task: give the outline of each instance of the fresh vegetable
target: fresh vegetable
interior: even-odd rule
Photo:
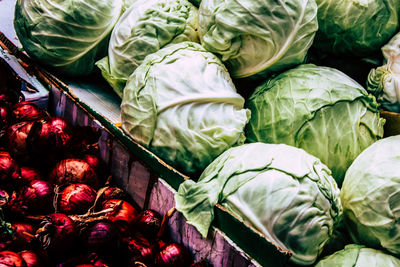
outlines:
[[[0,266],[5,267],[9,266],[16,267],[27,267],[27,266],[25,262],[21,256],[15,252],[6,250],[0,252]]]
[[[147,209],[140,212],[139,213],[135,218],[135,220],[134,224],[138,231],[148,238],[154,240],[159,232],[160,231],[162,219],[160,215],[156,211]]]
[[[313,45],[319,49],[329,53],[340,54],[345,54],[349,56],[367,56],[376,51],[390,39],[399,30],[399,9],[397,0],[365,0],[359,1],[345,0],[341,1],[319,0],[315,0],[318,6],[318,28]]]
[[[111,199],[103,203],[102,210],[111,210],[106,214],[106,218],[117,223],[121,232],[128,233],[133,223],[136,216],[137,216],[138,212],[133,206],[126,201],[122,200],[115,199]]]
[[[249,142],[283,143],[301,148],[318,158],[331,169],[332,175],[341,187],[345,172],[357,155],[370,145],[383,136],[384,119],[380,118],[378,111],[378,105],[374,97],[368,94],[364,88],[345,74],[333,68],[317,66],[312,64],[304,64],[283,73],[272,79],[267,80],[257,88],[245,104],[251,111],[251,118],[246,128],[246,136]]]
[[[119,18],[122,10],[123,4],[123,0],[86,0],[48,1],[18,0],[15,7],[14,24],[15,30],[24,50],[28,53],[30,57],[43,64],[53,68],[62,74],[74,76],[89,74],[93,70],[95,62],[106,53],[108,41],[108,36]]]
[[[39,267],[43,266],[40,258],[38,254],[33,251],[29,250],[25,250],[18,253],[25,262],[27,266],[28,267]]]
[[[184,41],[188,41],[199,42],[197,30],[198,16],[198,9],[186,0],[138,0],[122,15],[112,32],[109,44],[108,52],[108,56],[97,62],[96,65],[101,69],[103,76],[121,98],[125,85],[128,78],[143,61],[146,56],[157,51],[170,43],[178,43]]]
[[[393,112],[400,113],[400,58],[399,60],[400,52],[400,33],[397,33],[390,41],[381,48],[384,58],[384,64],[371,70],[368,76],[367,85],[367,90],[376,96],[377,100],[382,106],[383,109]]]
[[[243,0],[203,0],[199,9],[199,31],[201,43],[206,50],[218,54],[234,78],[240,78],[252,76],[261,77],[268,73],[281,71],[299,64],[303,62],[308,50],[313,42],[314,36],[318,28],[317,17],[317,6],[314,0],[291,0],[287,1]]]
[[[81,183],[86,184],[96,189],[98,186],[98,180],[97,176],[95,172],[89,164],[85,161],[81,159],[73,158],[68,158],[63,160],[62,160],[55,165],[50,172],[49,176],[49,180],[53,183],[59,185],[66,185],[74,183]]]
[[[244,142],[243,129],[248,119],[249,111],[243,108],[244,100],[237,92],[226,69],[216,56],[202,48],[199,44],[191,42],[185,42],[177,44],[172,44],[148,56],[144,61],[129,78],[125,88],[121,108],[122,129],[136,141],[148,147],[153,152],[169,163],[185,173],[192,174],[200,172],[217,156],[230,147]]]
[[[30,101],[23,101],[16,104],[12,107],[12,111],[11,115],[13,123],[16,123],[26,121],[33,121],[43,119],[45,119],[49,117],[47,113],[37,105],[35,104]]]
[[[135,262],[139,262],[150,265],[154,263],[158,250],[157,250],[155,245],[151,243],[147,239],[142,236],[138,234],[137,234],[131,238],[129,238],[127,242],[128,258],[128,266],[134,266]]]
[[[283,144],[252,143],[230,148],[216,159],[204,170],[197,183],[191,180],[187,180],[180,185],[178,192],[175,196],[176,209],[183,213],[189,223],[195,226],[203,236],[207,236],[208,230],[214,217],[214,206],[219,203],[258,230],[271,242],[281,249],[292,252],[290,260],[296,264],[307,265],[311,264],[315,261],[325,245],[332,235],[335,228],[341,220],[342,208],[339,196],[339,190],[329,170],[320,160],[301,149]]]
[[[369,247],[376,248],[384,248],[394,254],[400,254],[400,223],[398,219],[399,215],[400,201],[399,195],[400,175],[400,150],[398,149],[400,145],[400,136],[394,136],[385,138],[376,142],[366,149],[356,158],[347,171],[343,184],[340,196],[343,204],[345,223],[351,236],[356,243],[363,244]]]
[[[90,207],[92,207],[96,198],[96,191],[92,188],[85,184],[75,183],[66,187],[59,193],[58,198],[58,204],[59,212],[69,215],[70,214],[84,214],[88,211]]]
[[[382,251],[370,248],[361,245],[351,244],[346,246],[343,250],[338,251],[331,255],[324,258],[317,263],[314,267],[336,267],[340,266],[345,267],[349,266],[354,267],[362,267],[366,266],[373,267],[391,267],[400,266],[400,260],[393,256]]]
[[[172,244],[168,244],[163,247],[161,247],[159,252],[155,260],[155,265],[158,267],[185,267],[191,264],[191,256],[187,248],[180,244],[176,243],[170,243]]]

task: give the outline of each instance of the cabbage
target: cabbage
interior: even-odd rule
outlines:
[[[181,184],[175,197],[176,207],[187,219],[189,224],[194,225],[202,235],[206,236],[214,216],[213,209],[218,202],[262,233],[269,240],[282,249],[292,252],[291,261],[300,264],[312,264],[320,253],[325,243],[329,240],[341,218],[342,209],[339,197],[339,190],[334,180],[330,175],[330,170],[318,159],[301,149],[282,144],[252,143],[230,148],[211,163],[204,171],[200,177],[198,183],[188,180]]]
[[[147,55],[156,52],[161,48],[171,43],[176,43],[184,41],[191,41],[198,42],[197,24],[198,22],[198,9],[186,0],[137,0],[121,17],[112,32],[109,44],[108,52],[108,56],[97,62],[96,64],[101,70],[103,76],[113,88],[118,95],[122,97],[124,87],[128,78],[133,72],[142,62]]]
[[[400,135],[381,139],[363,151],[354,161],[348,170],[345,177],[340,197],[343,203],[346,224],[350,234],[355,242],[378,248],[382,247],[395,254],[400,254],[400,167]]]
[[[121,106],[122,127],[133,139],[147,147],[156,154],[172,165],[189,174],[201,172],[214,158],[227,149],[234,145],[243,143],[245,138],[243,133],[244,127],[250,115],[248,110],[243,108],[244,100],[237,92],[225,67],[216,56],[208,52],[197,43],[189,42],[185,42],[177,44],[172,44],[148,56],[129,78],[125,88]]]
[[[314,0],[294,0],[284,1],[262,0],[203,0],[199,9],[199,30],[201,43],[208,51],[219,54],[234,78],[240,78],[252,76],[257,78],[267,73],[279,71],[303,62],[308,49],[311,45],[318,27],[317,20],[317,7]]]
[[[382,105],[383,109],[393,112],[400,113],[400,33],[398,33],[385,45],[382,48],[383,55],[385,59],[385,65],[375,68],[371,70],[368,76],[367,85],[367,90],[369,91],[377,97],[377,101]]]
[[[61,73],[73,76],[89,74],[93,70],[95,61],[105,54],[108,41],[108,36],[118,19],[123,7],[123,0],[70,0],[60,1],[44,0],[40,1],[30,0],[18,0],[15,9],[14,26],[18,37],[25,51],[34,59],[43,64],[54,68]]]
[[[366,267],[364,266],[373,267],[396,267],[400,266],[400,260],[395,257],[385,253],[382,251],[355,244],[351,244],[346,246],[343,250],[338,251],[331,255],[324,258],[317,263],[314,267]]]
[[[369,56],[370,53],[378,50],[395,34],[399,27],[399,1],[397,0],[316,0],[318,7],[318,22],[319,28],[315,37],[314,46],[324,51],[336,54],[344,54],[358,56]]]
[[[361,151],[383,136],[383,128],[384,120],[379,117],[378,106],[374,97],[368,94],[365,89],[351,78],[336,69],[308,64],[304,64],[285,72],[274,78],[267,81],[258,87],[250,97],[246,105],[252,112],[251,118],[246,128],[246,136],[249,142],[282,143],[302,148],[309,153],[317,157],[332,170],[332,174],[340,187],[346,170]]]

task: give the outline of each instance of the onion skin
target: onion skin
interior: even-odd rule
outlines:
[[[100,206],[100,207],[107,201],[113,199],[123,200],[127,200],[128,198],[128,196],[126,192],[118,187],[114,186],[106,186],[108,187],[104,187],[98,190],[98,194],[100,194],[100,195],[97,200],[97,205],[95,206]]]
[[[20,179],[19,183],[22,184],[29,184],[31,181],[36,180],[44,180],[44,177],[38,169],[32,167],[26,166],[21,166],[20,169]]]
[[[98,187],[98,179],[95,171],[91,168],[89,164],[81,159],[70,158],[59,161],[53,168],[50,172],[49,176],[49,180],[53,183],[59,185],[67,185],[75,183],[79,183],[86,184],[90,186],[95,189],[99,188]]]
[[[5,250],[0,252],[0,266],[3,267],[9,266],[12,267],[27,267],[27,265],[21,256],[17,253],[10,251]]]
[[[8,152],[4,151],[0,151],[0,186],[5,189],[8,188],[13,187],[12,181],[17,180],[20,178],[20,169],[17,163],[11,156]]]
[[[157,249],[157,245],[154,243],[152,243],[144,237],[139,234],[141,232],[137,232],[134,236],[129,238],[125,241],[127,250],[128,262],[128,266],[135,266],[135,262],[139,262],[143,263],[147,265],[152,265]]]
[[[212,267],[212,265],[204,260],[201,260],[201,261],[191,264],[190,267]]]
[[[71,184],[62,191],[58,197],[59,201],[58,206],[60,212],[68,215],[73,214],[82,214],[86,213],[93,204],[96,198],[96,191],[88,185],[84,184]]]
[[[119,258],[119,254],[121,243],[121,238],[118,227],[112,222],[107,220],[92,223],[83,233],[83,242],[86,246],[88,253],[95,253],[102,256],[107,260],[114,261]]]
[[[28,150],[27,139],[32,127],[35,122],[21,122],[12,125],[7,129],[8,145],[8,150],[11,156],[21,163],[25,163],[29,164],[31,160]]]
[[[42,265],[42,263],[39,256],[33,251],[29,250],[25,250],[18,253],[23,259],[25,262],[27,267],[41,267]]]
[[[16,222],[11,225],[14,236],[11,238],[3,237],[0,241],[0,251],[3,250],[9,250],[18,251],[26,249],[30,249],[33,248],[35,231],[36,231],[35,227],[31,224],[23,222]]]
[[[106,214],[106,218],[117,223],[119,227],[121,232],[127,234],[132,226],[135,218],[138,212],[137,211],[131,204],[126,201],[122,200],[114,199],[113,199],[106,201],[103,205],[102,210],[111,209],[113,210],[111,211]]]
[[[160,248],[160,250],[157,256],[156,255],[155,263],[157,267],[168,267],[172,266],[177,267],[186,267],[190,265],[192,263],[191,256],[187,248],[180,244],[176,243],[172,243]]]
[[[57,267],[75,267],[80,264],[88,264],[92,266],[99,267],[109,267],[109,265],[104,262],[97,253],[89,253],[91,254],[87,254],[78,256],[71,258],[66,261],[62,263],[57,265]]]
[[[49,117],[47,113],[42,109],[38,106],[32,102],[28,101],[23,101],[16,104],[12,107],[12,119],[13,123],[16,123],[26,121],[33,121],[47,118]]]
[[[52,204],[54,196],[54,190],[51,184],[47,181],[37,180],[32,180],[28,185],[21,188],[13,197],[9,202],[8,205],[9,208],[12,212],[23,215],[44,215],[49,213],[53,211],[53,206]]]
[[[66,215],[61,213],[52,213],[45,217],[40,224],[40,228],[36,232],[36,237],[40,242],[49,257],[58,262],[64,260],[69,257],[71,253],[75,248],[75,243],[77,239],[77,229],[75,224],[73,220]]]
[[[8,126],[10,122],[10,109],[6,106],[0,106],[0,130],[5,130]]]
[[[134,224],[135,224],[137,230],[147,237],[148,238],[153,240],[156,238],[157,234],[160,230],[161,224],[161,219],[162,221],[161,215],[156,212],[152,210],[147,209],[142,211],[136,216]]]

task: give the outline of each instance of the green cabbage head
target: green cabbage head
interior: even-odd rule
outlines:
[[[227,70],[215,55],[207,51],[199,44],[191,42],[183,42],[178,44],[172,44],[148,56],[129,78],[125,88],[121,106],[121,112],[122,128],[135,140],[144,145],[167,162],[188,174],[199,173],[216,157],[231,146],[244,143],[244,127],[250,115],[248,110],[244,109],[244,98],[237,93]]]
[[[399,8],[400,2],[397,0],[316,0],[318,7],[318,22],[319,28],[315,37],[314,46],[326,52],[337,54],[341,54],[359,56],[368,56],[372,52],[378,51],[399,29]]]
[[[340,187],[346,170],[361,151],[383,136],[383,128],[384,120],[379,117],[378,106],[374,97],[368,94],[364,88],[345,74],[335,69],[327,67],[321,67],[311,64],[304,64],[283,73],[257,87],[246,104],[251,111],[251,118],[246,129],[246,136],[249,142],[282,143],[302,148],[309,153],[317,157],[332,170],[332,174]]]
[[[143,61],[146,56],[157,51],[170,43],[178,43],[184,41],[188,41],[199,42],[197,29],[198,19],[198,9],[186,0],[137,0],[121,17],[112,32],[109,43],[108,56],[97,62],[96,64],[101,70],[103,76],[113,88],[118,95],[122,97],[124,87],[128,78],[133,72]]]
[[[400,259],[393,256],[382,251],[355,244],[349,244],[343,250],[338,251],[331,255],[324,258],[317,263],[314,267],[395,267],[400,266]]]
[[[382,247],[395,254],[400,255],[400,148],[400,135],[382,139],[373,144],[362,152],[354,161],[348,170],[345,177],[340,197],[343,203],[345,219],[345,223],[353,239],[357,243],[364,244],[369,247],[381,248]]]
[[[85,75],[90,73],[94,67],[95,61],[105,54],[109,35],[121,14],[124,2],[121,0],[65,0],[61,1],[53,0],[46,0],[42,1],[34,0],[18,0],[15,9],[14,26],[18,37],[24,49],[32,58],[45,65],[52,67],[61,73],[72,76]]]
[[[269,240],[280,248],[292,252],[291,261],[303,265],[313,264],[323,247],[332,235],[334,230],[341,218],[342,209],[339,197],[339,190],[327,167],[320,160],[301,149],[282,144],[252,143],[230,148],[217,158],[205,169],[197,183],[191,180],[186,181],[180,185],[178,192],[175,196],[176,207],[187,219],[189,224],[194,225],[202,235],[206,236],[211,223],[214,217],[214,207],[217,203],[221,204],[259,231]]]
[[[218,54],[227,67],[234,78],[240,78],[252,76],[258,77],[270,72],[280,71],[303,62],[306,54],[313,41],[315,33],[318,27],[317,18],[317,7],[314,0],[290,0],[286,1],[264,0],[202,0],[199,10],[199,32],[202,45],[209,51]]]
[[[385,60],[385,64],[370,71],[367,82],[367,90],[376,96],[378,102],[382,105],[383,109],[393,112],[400,113],[400,33],[397,33],[388,43],[381,48]]]

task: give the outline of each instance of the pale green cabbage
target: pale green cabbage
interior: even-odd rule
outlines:
[[[258,77],[270,72],[275,72],[302,63],[308,50],[312,43],[318,27],[317,20],[317,7],[314,0],[291,0],[285,1],[263,0],[203,0],[199,9],[199,28],[201,43],[207,50],[220,55],[225,64],[234,78],[240,78],[252,76]]]
[[[345,218],[345,222],[350,233],[355,242],[365,244],[366,246],[379,248],[382,247],[395,254],[400,254],[400,135],[382,139],[373,144],[362,152],[354,161],[347,171],[340,196],[343,204]]]
[[[225,67],[216,56],[208,52],[197,43],[189,42],[184,42],[177,44],[172,44],[148,56],[129,78],[125,88],[121,106],[122,127],[133,139],[149,148],[163,159],[180,170],[188,174],[201,172],[212,160],[224,151],[234,145],[243,143],[245,138],[243,131],[250,115],[248,110],[243,108],[244,100],[237,92]]]
[[[211,223],[214,217],[214,207],[218,202],[258,230],[269,240],[281,249],[288,250],[292,253],[291,261],[303,265],[312,264],[320,253],[323,247],[330,238],[341,217],[342,208],[339,197],[339,190],[334,180],[330,175],[330,170],[318,159],[301,149],[282,144],[251,143],[231,148],[218,157],[204,170],[197,183],[191,180],[186,181],[180,185],[178,192],[175,196],[176,207],[187,219],[189,224],[194,225],[202,235],[206,236]]]
[[[74,76],[84,75],[88,74],[93,70],[95,61],[105,55],[108,42],[108,37],[121,14],[124,2],[121,0],[66,0],[62,1],[48,0],[39,1],[33,0],[18,0],[15,7],[14,26],[18,37],[25,51],[34,59],[43,64],[51,67],[63,74]]]
[[[400,33],[398,33],[386,44],[381,48],[385,60],[384,65],[371,70],[368,76],[367,85],[367,90],[369,91],[377,97],[377,101],[382,105],[383,109],[393,112],[400,113]]]
[[[326,52],[359,56],[369,56],[370,53],[378,50],[395,34],[399,27],[399,8],[400,2],[396,0],[316,0],[318,7],[318,22],[319,28],[315,37],[314,46]]]
[[[332,170],[332,174],[340,187],[346,170],[361,151],[383,136],[383,128],[384,120],[379,117],[378,106],[374,97],[368,94],[364,88],[348,76],[336,69],[308,64],[304,64],[285,72],[257,87],[255,91],[246,104],[251,111],[251,118],[246,128],[246,136],[249,142],[283,143],[302,148],[309,153],[317,157]]]
[[[198,19],[198,9],[186,0],[137,0],[121,17],[112,32],[109,43],[108,56],[97,62],[96,64],[101,70],[103,76],[121,98],[128,78],[133,72],[143,61],[146,56],[157,51],[170,43],[178,43],[184,41],[199,42],[197,29]]]
[[[314,267],[396,267],[400,266],[400,259],[399,259],[382,251],[370,248],[361,245],[351,244],[346,246],[343,250],[338,251],[331,255],[324,258],[317,263]]]

